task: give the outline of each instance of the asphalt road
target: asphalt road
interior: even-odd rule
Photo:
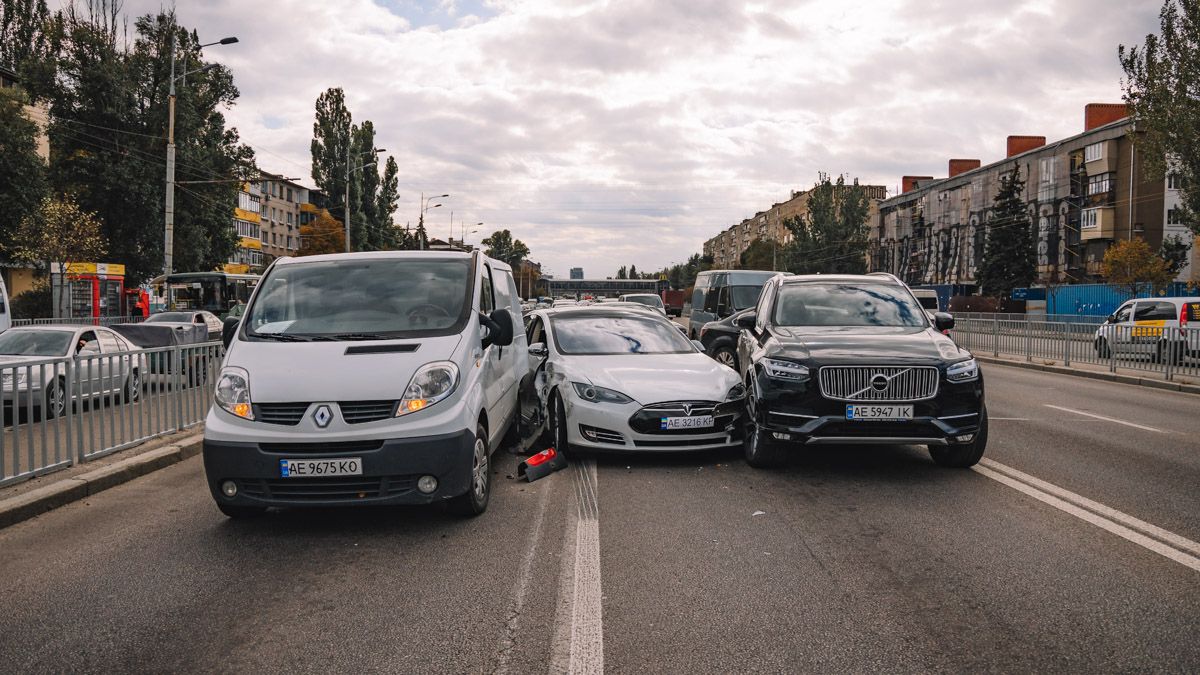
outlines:
[[[735,454],[577,459],[570,468],[531,485],[511,479],[517,459],[500,452],[491,509],[477,520],[460,520],[436,508],[273,512],[257,522],[227,522],[210,502],[199,457],[0,532],[0,660],[10,672],[83,671],[201,671],[576,672],[1195,671],[1200,667],[1200,570],[993,478],[994,470],[949,470],[934,466],[922,448],[840,448],[799,452],[786,469],[753,471]],[[987,458],[992,467],[1023,472],[1189,539],[1200,539],[1200,401],[1186,395],[988,365],[984,369],[993,424]]]

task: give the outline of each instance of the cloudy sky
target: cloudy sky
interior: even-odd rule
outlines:
[[[1082,131],[1084,104],[1121,100],[1117,44],[1137,44],[1156,27],[1160,0],[878,0],[755,0],[393,0],[177,0],[179,19],[207,41],[237,34],[240,44],[210,48],[206,55],[231,67],[243,96],[228,117],[257,152],[260,167],[310,181],[309,152],[315,98],[327,87],[343,86],[355,121],[370,119],[402,169],[397,223],[416,222],[420,194],[452,194],[429,217],[432,237],[460,236],[459,222],[484,224],[473,240],[506,227],[556,276],[581,265],[589,277],[610,276],[624,263],[651,270],[684,259],[720,230],[812,184],[821,170],[895,188],[904,174],[944,176],[950,157],[1001,159],[1009,133],[1062,138]],[[135,15],[165,6],[160,0],[125,0],[125,11]]]

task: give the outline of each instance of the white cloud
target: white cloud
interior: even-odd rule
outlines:
[[[448,235],[450,216],[491,229],[506,226],[558,275],[582,265],[590,276],[610,275],[623,263],[649,270],[685,258],[719,230],[814,182],[818,171],[847,172],[867,182],[895,186],[902,174],[944,175],[948,157],[1001,158],[1006,134],[1035,132],[1055,139],[1081,131],[1084,103],[1120,100],[1117,43],[1137,43],[1156,28],[1157,4],[1110,0],[995,3],[988,0],[927,0],[829,3],[758,0],[741,6],[725,0],[432,0],[414,9],[412,0],[280,0],[249,11],[242,0],[193,0],[177,4],[180,20],[208,39],[236,33],[242,43],[207,52],[232,68],[243,97],[228,117],[258,153],[261,166],[306,179],[314,100],[326,87],[343,86],[356,120],[373,119],[381,145],[397,156],[402,171],[399,222],[415,220],[419,191],[453,194],[432,216],[434,236]],[[155,0],[127,0],[130,14],[159,9]]]

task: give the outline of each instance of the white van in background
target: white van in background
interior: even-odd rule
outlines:
[[[265,271],[242,317],[227,319],[222,337],[228,348],[204,431],[203,456],[209,488],[220,510],[230,517],[254,516],[273,506],[448,503],[453,510],[467,516],[481,514],[488,505],[492,484],[491,455],[519,418],[518,387],[529,367],[526,335],[516,328],[520,314],[519,298],[510,266],[476,252],[409,251],[340,254],[278,259]]]
[[[11,327],[12,323],[12,311],[7,291],[2,277],[0,280],[0,333]]]

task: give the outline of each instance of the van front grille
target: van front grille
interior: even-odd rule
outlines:
[[[265,423],[292,426],[299,424],[310,404],[306,402],[291,402],[289,403],[258,403],[253,406],[256,421]]]

